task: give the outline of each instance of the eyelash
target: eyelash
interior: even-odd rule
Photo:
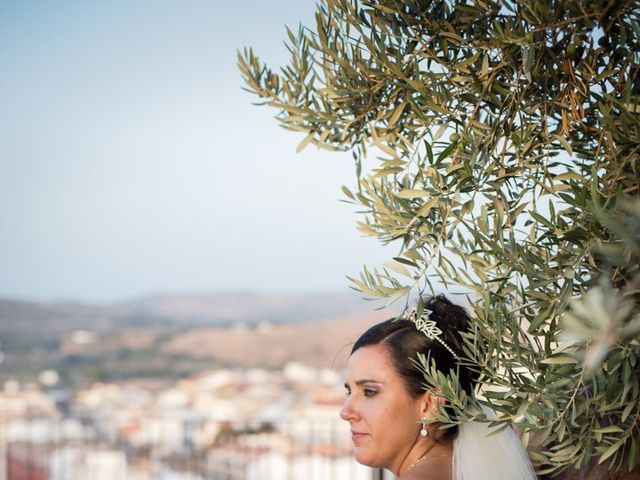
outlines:
[[[363,392],[363,396],[366,398],[371,398],[375,396],[378,392],[378,391],[371,389],[364,389]],[[346,389],[346,395],[349,396],[351,395],[351,391],[350,389]]]

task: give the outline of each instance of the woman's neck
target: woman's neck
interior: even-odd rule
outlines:
[[[412,478],[427,478],[423,472],[431,472],[430,478],[445,479],[451,476],[451,468],[453,453],[453,449],[451,443],[444,443],[428,442],[427,444],[414,447],[404,459],[397,472],[393,472],[398,478],[398,480],[408,480]],[[435,470],[439,471],[449,469],[449,475],[444,475],[445,472],[440,472],[443,474],[435,475]]]

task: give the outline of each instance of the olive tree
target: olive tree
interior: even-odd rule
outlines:
[[[465,398],[455,382],[455,374],[440,376],[424,358],[425,381],[438,386],[449,402],[440,414],[446,423],[485,418],[472,405],[478,400],[499,412],[498,425],[517,425],[541,474],[563,471],[595,478],[638,471],[639,444],[640,220],[640,2],[636,0],[322,0],[317,7],[315,27],[287,31],[291,62],[277,71],[262,63],[251,48],[239,53],[239,66],[247,87],[264,104],[277,108],[277,120],[287,129],[304,133],[299,149],[309,145],[351,154],[358,168],[352,187],[342,187],[347,200],[357,205],[362,214],[357,226],[363,233],[397,245],[397,255],[383,265],[366,267],[352,284],[367,295],[406,303],[409,296],[438,289],[467,292],[475,328],[466,340],[467,353],[482,375],[484,387],[477,400]]]

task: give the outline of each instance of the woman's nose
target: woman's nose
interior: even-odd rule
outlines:
[[[351,396],[347,397],[340,410],[340,418],[346,421],[351,421],[355,416],[355,412],[351,400]]]

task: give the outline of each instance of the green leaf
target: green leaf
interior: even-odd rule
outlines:
[[[423,197],[432,195],[431,193],[424,190],[414,189],[406,189],[398,192],[396,195],[398,198],[407,199],[411,199]]]
[[[639,448],[636,439],[632,436],[630,440],[630,447],[628,457],[628,471],[630,472],[634,470],[638,464],[639,452]]]
[[[344,195],[353,200],[355,200],[355,198],[351,191],[345,186],[342,186],[341,188]]]
[[[569,142],[564,138],[558,135],[554,134],[551,136],[562,144],[566,151],[570,156],[573,155],[573,150]]]
[[[617,441],[610,446],[602,453],[598,459],[598,463],[601,464],[607,459],[620,450],[624,442],[624,439],[622,439]]]
[[[400,263],[396,261],[391,261],[389,262],[385,262],[384,265],[388,268],[398,273],[408,277],[412,278],[412,275],[407,268]]]
[[[614,433],[623,433],[624,431],[623,429],[617,426],[613,425],[609,425],[609,426],[598,428],[593,429],[592,432],[601,434]]]
[[[437,205],[439,201],[439,197],[434,197],[429,200],[422,205],[416,214],[416,216],[420,217],[424,217],[428,215],[433,208],[433,207]]]
[[[310,132],[307,136],[305,136],[301,142],[299,144],[296,149],[296,153],[300,152],[313,140],[314,136],[314,132]]]
[[[577,364],[578,362],[576,359],[570,356],[566,355],[557,355],[555,356],[549,357],[542,360],[541,359],[541,363],[551,365],[556,365]]]

